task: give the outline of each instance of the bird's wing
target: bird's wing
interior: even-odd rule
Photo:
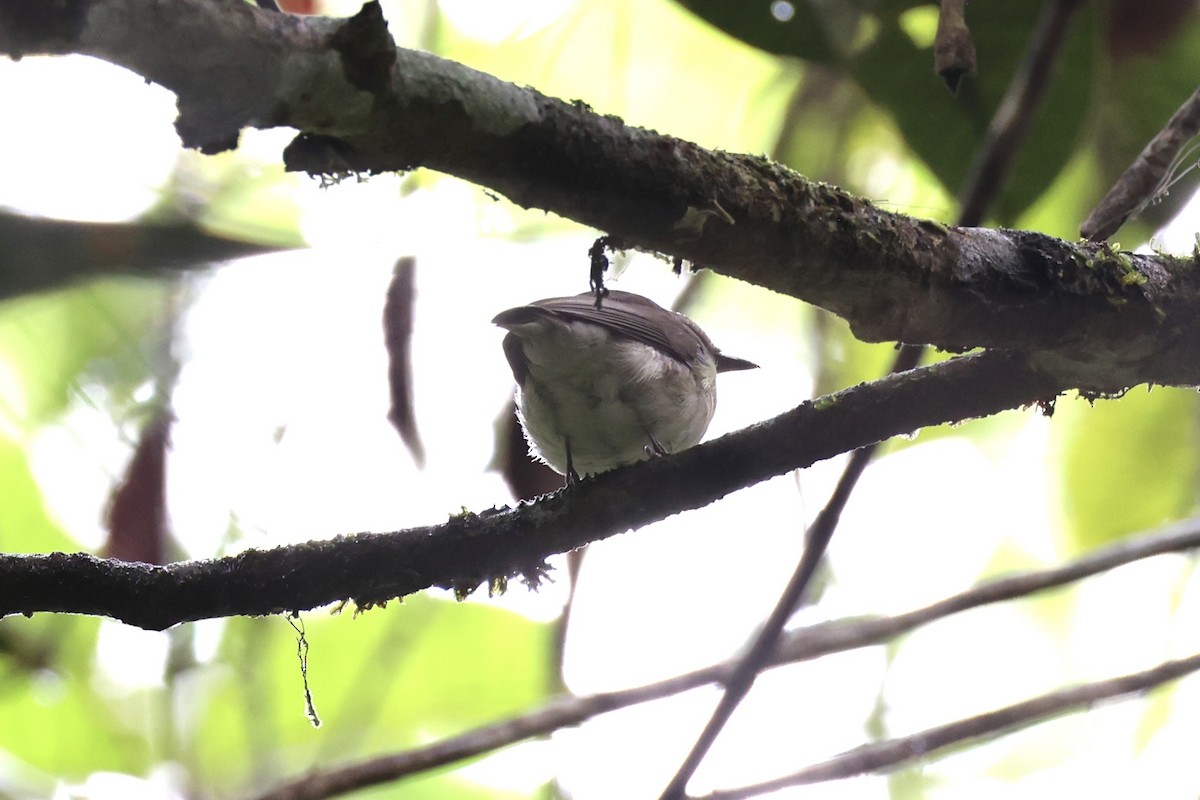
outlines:
[[[695,323],[683,315],[666,309],[643,296],[613,289],[602,298],[599,309],[594,294],[589,292],[567,297],[548,298],[502,312],[493,319],[493,323],[510,329],[514,326],[528,323],[545,316],[589,322],[606,328],[615,333],[648,345],[687,364],[698,360],[706,349],[713,354],[719,372],[756,368],[753,362],[724,355]],[[517,360],[521,359],[519,343],[505,338],[505,350],[515,374],[519,374]]]
[[[706,347],[715,352],[716,348],[707,339],[701,331],[684,316],[663,308],[647,298],[627,292],[613,290],[603,297],[599,309],[594,295],[590,292],[570,297],[550,298],[529,304],[561,318],[590,322],[604,327],[613,332],[651,346],[685,363],[696,360]]]

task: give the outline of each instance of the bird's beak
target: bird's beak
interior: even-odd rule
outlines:
[[[717,352],[716,357],[716,366],[717,372],[735,371],[759,368],[757,364],[747,360],[725,355]]]

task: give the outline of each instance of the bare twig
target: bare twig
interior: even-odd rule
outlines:
[[[1172,115],[1165,126],[1146,146],[1092,211],[1081,227],[1081,236],[1093,241],[1104,241],[1148,203],[1152,201],[1171,179],[1171,172],[1176,167],[1179,154],[1186,143],[1200,134],[1200,87]]]
[[[724,693],[689,753],[662,794],[663,800],[673,800],[686,794],[686,785],[737,707],[749,692],[759,674],[768,663],[783,632],[783,628],[801,602],[805,592],[822,559],[839,521],[842,512],[860,477],[875,453],[877,445],[872,445],[853,452],[832,496],[807,531],[805,548],[796,569],[770,615],[760,628],[724,683]],[[914,368],[923,351],[920,347],[902,348],[893,367],[893,375]]]
[[[1179,346],[1173,336],[1189,335],[1200,312],[1200,274],[1187,259],[1122,254],[1027,232],[952,228],[887,212],[849,193],[809,181],[767,158],[713,151],[505,82],[436,56],[394,47],[378,4],[369,1],[354,18],[338,20],[269,13],[242,1],[180,0],[159,6],[140,0],[89,0],[87,15],[73,13],[73,4],[0,0],[0,53],[19,55],[82,52],[126,67],[178,94],[178,130],[187,145],[209,151],[234,146],[243,127],[291,126],[303,132],[283,154],[288,167],[325,175],[366,174],[422,166],[446,172],[505,195],[519,205],[549,210],[614,235],[629,246],[660,252],[811,302],[844,317],[862,340],[932,344],[954,352],[981,346],[1064,353],[1107,377],[1129,362],[1156,383],[1200,384],[1200,345]],[[705,225],[698,235],[682,222],[718,205],[736,224]],[[1167,356],[1193,365],[1186,376],[1155,368]]]
[[[534,737],[543,735],[617,709],[678,694],[705,685],[721,682],[737,668],[737,658],[654,683],[629,689],[577,697],[560,697],[533,711],[415,749],[307,774],[260,795],[259,800],[317,800],[402,778],[479,755]],[[928,624],[977,607],[1025,597],[1154,556],[1200,548],[1200,519],[1191,519],[1156,531],[1139,534],[1059,567],[994,579],[919,609],[889,617],[850,618],[825,622],[786,633],[771,658],[771,667],[806,661],[838,652],[884,643]]]
[[[985,605],[1019,598],[1049,589],[1064,586],[1136,561],[1164,554],[1200,548],[1200,518],[1193,518],[1160,529],[1155,532],[1134,535],[1115,545],[1097,550],[1060,567],[994,579],[925,607],[896,616],[862,620],[844,631],[854,639],[853,647],[882,642],[949,615]],[[848,649],[830,637],[841,637],[840,623],[829,622],[803,629],[788,637],[778,656],[787,661]],[[830,649],[809,655],[806,647],[817,646]],[[815,631],[822,632],[816,642],[808,641]]]
[[[1051,692],[995,710],[924,730],[915,734],[861,746],[782,778],[728,791],[710,793],[702,800],[741,800],[792,786],[847,778],[862,774],[883,772],[917,759],[925,760],[939,751],[975,740],[991,738],[1030,726],[1064,714],[1086,710],[1098,702],[1137,695],[1200,669],[1200,653],[1183,659],[1167,661],[1147,670]]]
[[[727,684],[722,697],[689,753],[662,794],[662,800],[675,800],[685,795],[687,783],[755,681],[758,673],[766,664],[788,619],[801,601],[838,524],[841,513],[861,475],[877,451],[877,444],[854,451],[832,496],[806,534],[806,546],[796,570],[766,622],[760,627]],[[989,128],[989,134],[979,147],[975,163],[964,190],[959,225],[978,225],[994,200],[1009,171],[1018,143],[1023,139],[1044,94],[1044,74],[1056,62],[1070,17],[1080,0],[1051,0],[1051,6],[1038,23],[1027,49]],[[890,371],[896,374],[914,368],[924,352],[923,346],[902,347]],[[962,31],[970,39],[959,3],[956,13],[950,0],[943,0],[938,36],[943,36],[942,26],[957,13]]]
[[[1081,0],[1048,0],[1037,23],[1024,57],[992,119],[985,139],[969,171],[960,196],[963,200],[961,215],[964,219],[981,221],[999,193],[1002,179],[1006,175],[1020,143],[1030,128],[1041,99],[1051,82],[1050,78],[1072,17],[1081,4]],[[962,224],[981,224],[973,221]]]

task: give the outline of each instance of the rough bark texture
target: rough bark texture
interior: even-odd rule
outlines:
[[[982,347],[1053,352],[1046,362],[1086,387],[1141,383],[1200,384],[1200,353],[1192,332],[1200,307],[1197,260],[1116,253],[1103,245],[1070,243],[1034,233],[944,226],[887,212],[834,187],[813,182],[767,159],[713,151],[593,113],[584,103],[559,101],[428,54],[394,48],[378,6],[370,2],[351,20],[300,18],[266,12],[238,0],[63,0],[40,4],[0,0],[0,53],[84,52],[126,66],[178,93],[183,144],[209,152],[234,147],[242,127],[294,126],[302,132],[284,154],[289,168],[331,176],[431,167],[493,189],[523,206],[547,209],[605,231],[621,244],[675,255],[716,271],[815,303],[846,318],[861,339],[930,344],[953,351]]]
[[[376,3],[349,20],[301,18],[263,11],[238,0],[0,0],[0,54],[85,53],[122,65],[174,91],[179,99],[178,131],[184,144],[210,153],[234,147],[242,128],[287,125],[301,131],[284,155],[288,167],[330,177],[429,167],[479,183],[525,206],[543,208],[603,230],[623,245],[662,252],[815,303],[844,316],[862,339],[927,343],[957,351],[981,346],[995,350],[898,375],[802,406],[778,418],[680,454],[600,476],[528,506],[457,517],[441,526],[339,539],[163,567],[108,563],[83,554],[0,556],[0,615],[52,611],[107,615],[150,629],[212,616],[292,611],[348,598],[367,605],[436,585],[468,590],[495,577],[539,574],[543,557],[709,503],[741,487],[900,433],[1051,399],[1069,387],[1111,393],[1140,382],[1200,384],[1200,351],[1194,333],[1200,296],[1195,259],[1139,256],[1019,231],[955,228],[890,213],[832,186],[816,183],[764,158],[716,152],[594,113],[583,103],[556,100],[439,58],[394,47]]]
[[[359,605],[377,604],[435,585],[466,592],[497,578],[521,576],[537,580],[544,558],[714,501],[742,487],[876,441],[944,421],[986,415],[1015,406],[1050,400],[1065,387],[1018,356],[983,353],[896,375],[802,405],[780,417],[674,455],[603,474],[531,504],[454,517],[442,525],[382,534],[365,533],[217,559],[186,562],[162,567],[106,561],[84,554],[0,555],[0,616],[48,611],[109,616],[143,628],[162,629],[181,622],[220,616],[290,612],[351,598]]]

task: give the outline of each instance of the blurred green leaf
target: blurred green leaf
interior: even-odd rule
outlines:
[[[65,409],[71,388],[86,370],[95,371],[118,397],[130,392],[154,373],[155,326],[161,323],[165,301],[174,288],[172,283],[128,278],[105,279],[51,293],[27,296],[0,302],[0,364],[7,367],[16,385],[0,385],[0,413],[29,431]]]
[[[0,484],[3,488],[4,502],[0,503],[0,550],[9,553],[31,553],[74,550],[76,546],[46,511],[42,494],[31,472],[26,453],[18,443],[0,436]]]
[[[216,234],[268,247],[289,248],[304,247],[305,243],[300,233],[301,210],[296,200],[297,176],[284,172],[282,165],[273,165],[254,171],[244,164],[240,168],[222,175],[223,181],[206,206],[201,220],[203,228]]]
[[[1177,684],[1168,684],[1149,693],[1143,700],[1143,710],[1134,733],[1133,752],[1140,755],[1150,743],[1154,737],[1169,721],[1175,708],[1175,703]]]
[[[1139,387],[1118,400],[1098,400],[1092,406],[1077,400],[1060,399],[1054,417],[1064,519],[1060,528],[1065,551],[1075,554],[1188,514],[1195,507],[1200,456],[1197,452],[1197,398],[1196,391],[1158,387],[1151,392]]]
[[[769,0],[756,0],[752,2],[729,2],[725,0],[679,0],[680,4],[714,26],[734,37],[772,53],[793,56],[816,62],[832,62],[837,52],[827,32],[828,20],[807,0],[796,0],[782,3]]]
[[[886,3],[876,39],[853,58],[850,69],[865,93],[890,112],[913,152],[931,168],[952,195],[960,191],[989,125],[1025,51],[1044,4],[1041,0],[1010,0],[1004,3],[976,3],[969,6],[967,16],[978,54],[979,76],[965,81],[958,96],[951,95],[932,69],[932,49],[919,47],[900,24],[898,9]],[[1031,129],[1014,158],[1012,169],[989,216],[1009,224],[1049,186],[1073,152],[1086,118],[1090,95],[1079,87],[1091,86],[1094,63],[1094,17],[1086,9],[1074,17],[1053,75],[1034,78],[1051,81]]]
[[[1052,236],[1072,240],[1078,238],[1080,225],[1106,189],[1097,162],[1095,142],[1080,148],[1052,184],[1018,219],[1015,225],[1019,228],[1040,231]]]
[[[986,758],[989,754],[995,759],[983,773],[997,779],[1005,784],[1022,786],[1027,784],[1017,782],[1036,774],[1051,770],[1071,756],[1079,741],[1086,739],[1088,728],[1087,715],[1064,715],[1015,732],[1004,738],[1003,745],[982,755]]]
[[[1181,20],[1172,20],[1168,30],[1170,34],[1149,54],[1132,54],[1110,60],[1098,76],[1094,127],[1102,193],[1108,189],[1181,105],[1195,90],[1200,68],[1200,6],[1193,3]],[[1199,183],[1194,174],[1146,208],[1139,217],[1122,228],[1115,237],[1131,247],[1146,241],[1153,231],[1171,219],[1189,199]],[[1197,160],[1194,154],[1189,163],[1194,165]],[[1101,199],[1098,193],[1092,203]]]
[[[820,396],[862,383],[877,380],[887,375],[896,358],[897,349],[894,343],[866,343],[855,338],[844,320],[820,309],[815,309],[811,337],[819,353],[815,382],[814,396]],[[977,442],[993,441],[1009,434],[1024,422],[1025,412],[1015,411],[957,424],[946,424],[924,428],[911,437],[896,437],[886,442],[883,452],[887,453],[947,436],[966,436]],[[927,351],[922,360],[923,365],[955,357],[947,353]]]
[[[812,317],[811,336],[818,356],[815,374],[814,396],[821,396],[862,383],[874,380],[886,375],[895,359],[896,347],[893,343],[868,343],[860,341],[851,332],[848,324],[843,319],[821,309],[815,309]]]
[[[360,792],[356,792],[353,796],[355,800],[364,800],[388,798],[395,800],[529,800],[529,794],[511,792],[467,782],[448,770],[436,770],[412,778],[397,784],[384,784],[378,787]]]
[[[858,127],[868,105],[855,85],[836,68],[812,65],[805,68],[783,115],[782,127],[771,156],[812,178],[846,186],[850,183],[847,173],[847,153],[856,137],[851,134]],[[881,126],[871,125],[878,135]]]
[[[115,704],[98,693],[90,676],[99,618],[39,616],[32,619],[5,620],[5,637],[19,639],[28,644],[40,641],[50,652],[50,664],[31,671],[9,668],[4,671],[3,689],[0,693],[0,719],[7,721],[0,728],[0,749],[43,771],[63,778],[78,780],[97,770],[121,771],[136,774],[144,772],[152,762],[152,753],[143,731],[133,730],[117,711],[118,707],[126,717],[132,711],[130,698]],[[0,653],[0,662],[11,667],[10,656]]]
[[[232,669],[217,682],[198,687],[188,702],[202,711],[187,735],[196,761],[194,774],[214,776],[213,790],[245,790],[248,783],[260,788],[319,764],[323,767],[428,742],[527,709],[547,697],[555,680],[551,670],[552,627],[494,607],[475,603],[455,603],[423,595],[354,617],[349,613],[330,618],[319,614],[305,615],[310,687],[323,727],[315,731],[306,720],[295,633],[283,618],[230,621],[221,651]],[[455,785],[455,778],[421,778],[422,792]]]
[[[736,4],[715,0],[680,0],[681,4],[721,30],[767,52],[798,57],[835,72],[806,74],[805,82],[832,80],[830,93],[808,92],[802,107],[789,114],[797,122],[781,158],[807,174],[843,183],[847,124],[858,112],[836,88],[836,70],[852,77],[869,99],[890,114],[908,146],[932,171],[951,195],[959,191],[993,114],[1010,81],[1044,4],[1039,0],[1012,0],[1006,3],[976,3],[968,7],[968,19],[979,55],[979,76],[966,82],[959,96],[951,96],[933,73],[929,37],[915,37],[908,17],[928,4],[899,0],[877,3],[840,4],[837,21],[807,2],[790,3],[797,11],[791,22],[781,24],[771,13],[772,3]],[[1091,150],[1091,170],[1076,174],[1054,202],[1047,201],[1021,224],[1071,239],[1083,217],[1195,88],[1194,76],[1200,73],[1200,7],[1193,6],[1171,21],[1152,52],[1113,52],[1101,38],[1101,16],[1090,6],[1075,17],[1029,137],[1017,153],[1011,173],[991,215],[1003,224],[1011,224],[1049,189],[1069,161]],[[1126,241],[1140,243],[1175,214],[1188,199],[1195,181],[1186,181],[1147,207],[1121,234]],[[835,57],[830,28],[858,44],[846,59]]]
[[[830,20],[824,5],[819,15],[808,2],[792,2],[806,36],[790,35],[771,14],[771,3],[742,4],[681,0],[682,4],[729,33],[767,51],[840,66],[872,101],[889,113],[913,153],[928,166],[951,195],[961,189],[993,115],[1011,81],[1044,4],[1041,0],[1010,0],[1004,3],[975,3],[968,8],[968,17],[979,58],[979,77],[966,81],[958,96],[951,95],[933,70],[932,45],[922,36],[919,44],[903,22],[905,12],[929,4],[896,0],[880,3],[837,4],[837,20]],[[1092,95],[1081,88],[1091,86],[1095,63],[1095,17],[1086,9],[1074,17],[1053,75],[1035,78],[1051,81],[1028,138],[1015,156],[1011,173],[991,215],[1009,224],[1049,186],[1078,145]],[[823,50],[814,31],[841,29],[848,57],[831,60],[827,41]]]

